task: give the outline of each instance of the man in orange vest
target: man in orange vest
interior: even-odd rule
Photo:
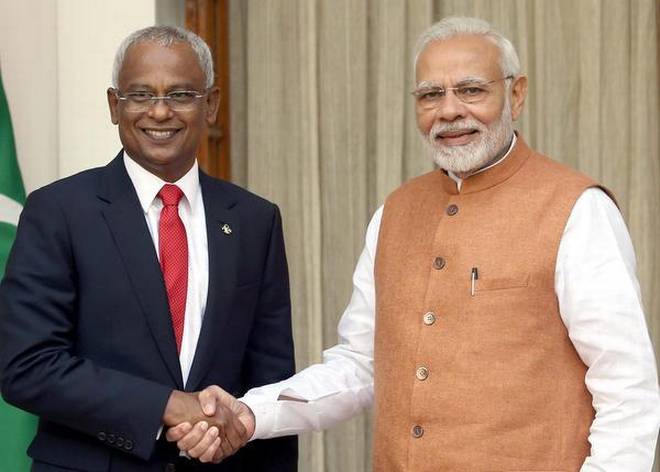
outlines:
[[[380,471],[650,471],[660,422],[656,364],[643,313],[630,237],[612,195],[594,180],[532,151],[512,127],[522,110],[528,87],[512,43],[480,19],[447,18],[427,29],[417,43],[415,96],[418,126],[440,169],[407,182],[390,195],[367,228],[366,245],[355,270],[353,295],[338,327],[340,343],[324,352],[324,360],[279,383],[251,390],[239,402],[217,388],[209,388],[203,397],[207,414],[217,398],[241,413],[253,440],[327,428],[373,405],[375,409],[374,469]],[[203,460],[218,460],[210,441],[197,426],[183,424],[169,431],[169,439]]]

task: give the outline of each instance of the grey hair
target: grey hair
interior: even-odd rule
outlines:
[[[112,75],[112,84],[114,88],[118,88],[118,77],[124,61],[127,50],[136,43],[144,41],[150,41],[164,47],[169,47],[174,43],[186,43],[191,47],[197,56],[201,68],[204,73],[206,82],[205,84],[206,88],[212,87],[214,82],[214,74],[213,59],[209,47],[204,40],[194,33],[181,27],[165,26],[151,26],[134,32],[124,39],[117,50],[114,61]]]
[[[487,22],[478,18],[466,17],[446,17],[428,28],[419,37],[415,47],[414,66],[416,67],[421,52],[432,42],[451,38],[460,35],[468,34],[471,35],[481,35],[489,39],[497,46],[500,51],[500,66],[505,77],[510,76],[517,76],[520,72],[520,62],[516,50],[511,42]]]

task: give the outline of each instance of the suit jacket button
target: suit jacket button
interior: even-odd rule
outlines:
[[[456,215],[458,213],[459,209],[457,205],[453,204],[452,204],[448,206],[446,210],[447,215],[452,216]]]
[[[414,438],[420,438],[423,436],[424,432],[424,431],[423,427],[419,425],[415,425],[412,429],[411,433]]]
[[[99,432],[97,435],[97,437],[100,441],[105,442],[106,440],[106,433],[104,432]]]
[[[123,446],[126,451],[130,451],[132,450],[134,446],[133,441],[127,439],[124,443],[124,446]]]
[[[174,463],[169,463],[165,465],[164,472],[176,472],[176,467]]]

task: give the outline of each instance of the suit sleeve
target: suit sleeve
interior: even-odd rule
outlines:
[[[67,224],[67,215],[51,191],[39,190],[29,197],[23,210],[3,281],[0,285],[0,364],[2,395],[6,401],[45,419],[95,437],[109,445],[144,459],[150,456],[155,445],[155,438],[171,388],[115,370],[101,367],[91,360],[77,356],[75,350],[77,291],[76,263]],[[120,447],[105,440],[108,436],[118,434],[125,438]]]
[[[243,369],[244,385],[247,389],[280,381],[293,375],[295,371],[294,350],[292,337],[290,292],[288,271],[280,211],[274,204],[271,228],[254,324],[249,339],[245,355]],[[249,463],[248,470],[259,471],[297,471],[297,437],[283,437],[277,439],[253,441],[245,447],[252,450],[244,456]]]

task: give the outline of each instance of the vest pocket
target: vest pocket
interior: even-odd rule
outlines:
[[[519,288],[523,288],[528,286],[530,277],[529,273],[503,274],[498,274],[494,271],[490,272],[483,271],[483,273],[479,273],[479,278],[475,282],[475,293],[512,289]]]

